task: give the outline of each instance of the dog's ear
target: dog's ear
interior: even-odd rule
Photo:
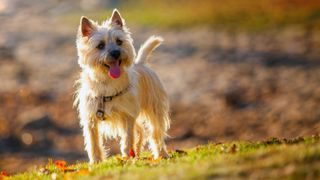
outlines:
[[[80,27],[79,27],[81,31],[82,36],[85,37],[90,37],[92,34],[96,29],[96,27],[87,17],[83,16],[82,15],[80,22]]]
[[[114,9],[112,15],[110,19],[111,24],[114,25],[122,27],[125,25],[124,18],[123,20],[118,10],[116,9]]]

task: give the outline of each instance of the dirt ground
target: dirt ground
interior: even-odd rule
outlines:
[[[320,31],[316,30],[309,36],[304,28],[289,27],[284,29],[274,29],[259,33],[220,31],[202,27],[178,30],[163,30],[131,26],[136,48],[150,35],[155,34],[163,36],[166,42],[154,53],[151,64],[163,81],[170,97],[172,124],[167,141],[169,149],[188,148],[211,141],[215,142],[237,140],[259,140],[271,137],[293,137],[320,133],[320,51]],[[83,146],[83,140],[75,109],[72,107],[74,84],[80,70],[77,61],[75,42],[77,26],[65,24],[60,15],[69,10],[67,2],[52,1],[48,0],[35,3],[21,2],[16,0],[5,10],[1,10],[0,17],[2,27],[0,31],[0,75],[1,79],[0,96],[0,169],[5,169],[9,172],[16,172],[46,164],[48,158],[65,160],[69,162],[88,161]],[[118,153],[118,148],[114,142],[109,142],[111,154]]]

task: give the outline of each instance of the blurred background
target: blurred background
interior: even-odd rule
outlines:
[[[5,169],[9,172],[18,172],[46,164],[48,158],[63,159],[71,163],[87,161],[88,159],[84,150],[82,135],[76,112],[72,107],[74,84],[80,71],[77,61],[75,39],[80,17],[84,15],[95,20],[102,21],[109,17],[113,8],[118,8],[132,32],[136,48],[152,34],[164,36],[165,42],[154,54],[151,65],[161,77],[170,96],[172,123],[169,133],[171,137],[167,141],[169,149],[187,148],[210,142],[223,142],[235,140],[260,140],[272,137],[295,137],[320,133],[320,1],[316,0],[203,0],[199,1],[187,0],[157,0],[153,1],[141,0],[21,0],[0,0],[0,78],[0,169]],[[118,146],[113,142],[108,142],[112,154],[118,153]]]

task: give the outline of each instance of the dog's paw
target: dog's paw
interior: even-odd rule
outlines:
[[[170,158],[169,154],[165,151],[163,150],[162,149],[160,156],[161,157],[164,159],[166,159]]]
[[[101,161],[102,163],[102,159],[100,158],[93,158],[92,160],[91,158],[89,164],[91,165],[100,163]]]

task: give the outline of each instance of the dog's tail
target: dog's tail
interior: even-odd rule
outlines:
[[[152,36],[148,38],[140,48],[138,52],[138,54],[135,60],[135,64],[145,64],[148,60],[149,59],[152,52],[163,42],[163,38],[158,36]]]

